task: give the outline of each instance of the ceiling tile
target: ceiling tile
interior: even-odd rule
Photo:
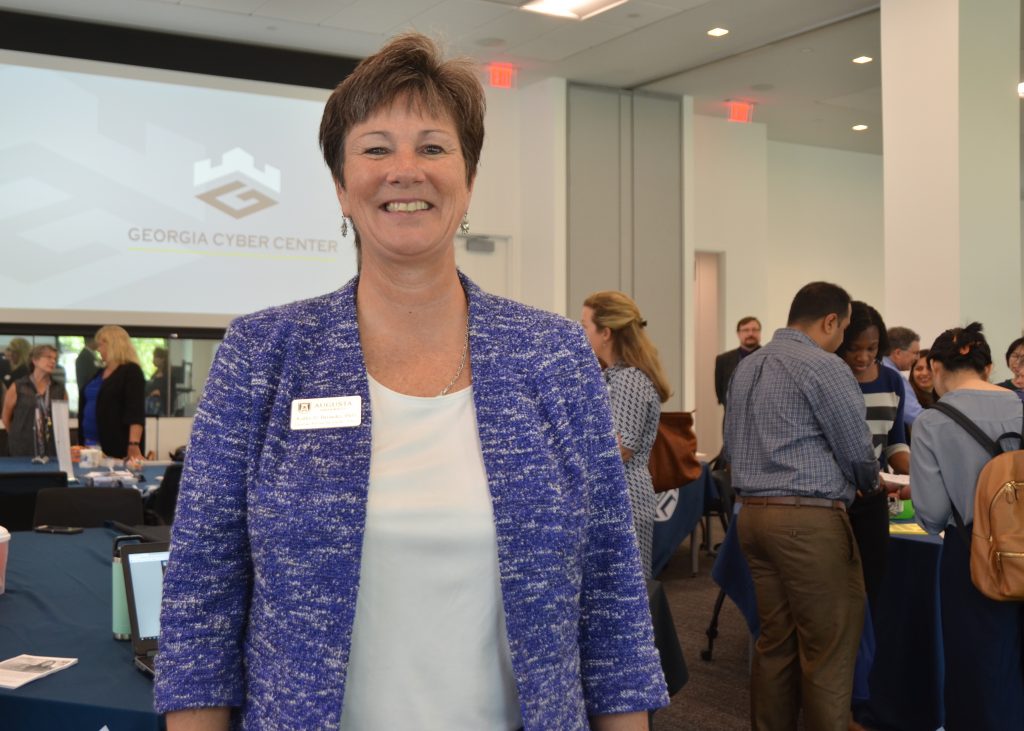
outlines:
[[[570,21],[558,28],[536,39],[510,49],[515,55],[533,59],[552,62],[562,60],[572,55],[625,34],[632,30],[626,26],[604,22],[599,19],[592,19],[588,21]]]
[[[654,3],[640,2],[628,2],[600,15],[600,19],[605,22],[626,26],[632,29],[637,29],[676,14],[680,11],[662,6]]]
[[[850,110],[868,112],[878,115],[882,113],[882,92],[881,85],[873,88],[841,96],[818,100],[818,103]]]
[[[652,0],[652,3],[671,9],[677,12],[684,11],[710,3],[713,0]]]
[[[213,10],[247,14],[251,13],[261,5],[264,4],[265,0],[181,0],[180,5],[194,7],[198,7]]]
[[[511,48],[524,44],[558,28],[574,22],[569,20],[526,11],[514,11],[465,33],[458,40],[458,44],[465,52],[501,54]]]
[[[523,12],[510,7],[491,2],[484,2],[480,0],[446,0],[418,15],[406,26],[434,36],[455,40],[465,33],[510,14]]]
[[[297,22],[317,24],[336,15],[345,7],[352,4],[356,0],[264,0],[263,4],[252,14],[256,16]]]
[[[407,24],[417,15],[438,4],[438,0],[357,0],[332,17],[322,21],[319,25],[341,28],[369,33],[386,34],[391,29]]]

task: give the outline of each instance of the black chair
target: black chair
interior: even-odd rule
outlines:
[[[712,466],[719,469],[712,469],[711,473],[719,492],[719,503],[711,509],[717,513],[723,525],[723,529],[727,531],[732,518],[736,495],[731,483],[731,473],[719,454]],[[709,625],[705,632],[708,639],[707,649],[701,650],[701,658],[706,661],[712,660],[714,643],[718,635],[719,618],[726,596],[725,590],[720,590],[716,599]],[[706,535],[706,542],[710,543],[710,510],[704,515],[707,522]]]
[[[133,488],[95,487],[84,487],[68,489],[43,489],[38,492],[32,525],[76,526],[86,528],[103,526],[106,521],[116,521],[129,525],[138,525],[143,523],[143,508],[141,494]]]
[[[167,466],[159,487],[146,499],[146,524],[172,526],[174,517],[182,472],[183,464],[178,461]]]
[[[33,526],[33,519],[37,498],[37,494],[40,490],[50,488],[67,488],[68,480],[66,473],[57,471],[27,471],[25,472],[0,472],[0,524],[12,531],[30,530]]]
[[[735,499],[735,494],[731,484],[731,475],[727,463],[720,453],[709,465],[710,474],[715,484],[718,497],[709,501],[705,505],[702,521],[703,535],[703,549],[711,555],[715,555],[717,547],[712,538],[713,517],[717,516],[720,522],[724,533],[727,529],[732,516]]]

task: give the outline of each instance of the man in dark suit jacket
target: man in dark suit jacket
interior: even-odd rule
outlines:
[[[715,370],[715,389],[718,402],[724,406],[727,406],[727,391],[732,374],[742,358],[760,348],[761,324],[757,318],[752,316],[748,316],[741,319],[737,325],[736,332],[740,344],[738,348],[721,354],[716,357]]]

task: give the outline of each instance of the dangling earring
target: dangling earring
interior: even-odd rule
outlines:
[[[341,226],[341,233],[343,238],[348,236],[348,218],[343,215]]]
[[[468,212],[466,212],[459,227],[462,234],[467,235],[470,231],[468,215]]]

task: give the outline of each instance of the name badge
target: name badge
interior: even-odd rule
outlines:
[[[359,426],[361,422],[361,396],[351,396],[303,399],[292,400],[290,426],[291,430],[309,430]]]

